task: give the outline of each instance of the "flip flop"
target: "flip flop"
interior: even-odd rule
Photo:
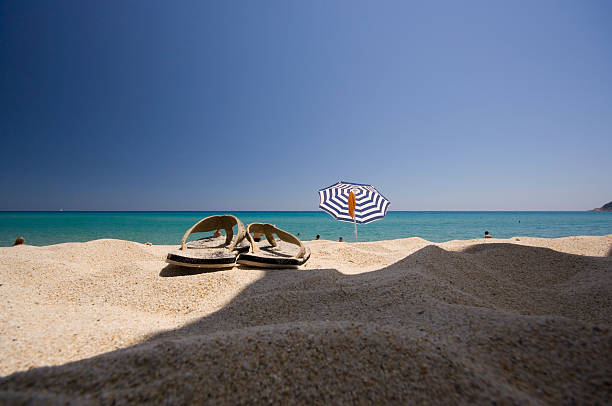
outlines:
[[[239,219],[231,215],[216,215],[202,219],[186,231],[181,242],[181,247],[177,250],[168,253],[166,260],[167,263],[186,267],[209,268],[230,268],[234,266],[239,253],[248,251],[250,245],[245,241],[246,231],[244,225]],[[206,237],[190,242],[186,242],[189,235],[194,233],[214,231],[220,229],[225,229],[225,236],[215,237]],[[234,236],[233,226],[237,226],[237,234]]]
[[[246,253],[242,253],[238,256],[237,263],[256,267],[275,268],[296,268],[306,262],[310,256],[310,250],[304,246],[298,238],[287,232],[278,228],[272,224],[260,223],[252,223],[247,226],[247,238],[251,246],[251,252]],[[253,238],[250,233],[263,233],[267,241],[256,242]],[[275,240],[273,234],[276,234],[280,240]]]

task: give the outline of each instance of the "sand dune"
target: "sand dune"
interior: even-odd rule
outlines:
[[[306,242],[312,252],[311,260],[300,270],[260,270],[245,268],[205,273],[167,265],[162,261],[171,246],[153,246],[108,239],[43,247],[0,248],[0,349],[3,355],[0,364],[0,398],[1,403],[106,403],[110,404],[207,402],[217,404],[257,403],[340,404],[406,403],[419,404],[575,404],[612,402],[612,236],[550,239],[525,238],[458,241],[434,244],[418,238],[351,244],[322,241]]]

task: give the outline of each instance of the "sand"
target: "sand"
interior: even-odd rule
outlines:
[[[0,249],[0,404],[390,404],[612,404],[612,235],[597,237],[483,239],[436,244],[417,238],[364,243],[306,242],[313,255],[300,270],[260,270],[244,267],[214,272],[187,269],[165,264],[162,259],[176,246],[150,246],[121,240],[100,240],[43,247],[21,246]]]

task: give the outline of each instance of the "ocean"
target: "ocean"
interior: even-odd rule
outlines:
[[[498,238],[507,238],[517,236],[546,237],[559,237],[577,235],[601,235],[612,234],[612,213],[600,212],[388,212],[384,219],[365,225],[358,225],[358,241],[387,240],[417,236],[434,242],[441,242],[456,239],[469,239],[483,237],[485,231]],[[46,245],[77,241],[86,241],[103,238],[111,238],[158,244],[178,244],[185,231],[198,220],[220,212],[0,212],[0,246],[11,246],[17,236],[23,236],[30,245]],[[313,240],[318,233],[322,239],[336,240],[341,236],[349,242],[354,241],[354,227],[352,223],[339,222],[324,212],[246,212],[229,212],[240,218],[243,223],[258,222],[272,223],[304,240]]]

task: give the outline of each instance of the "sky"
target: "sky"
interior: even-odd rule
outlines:
[[[340,180],[372,184],[391,201],[390,210],[588,210],[612,201],[612,2],[606,1],[267,1],[77,1],[0,1],[0,210],[318,210],[318,190]]]

